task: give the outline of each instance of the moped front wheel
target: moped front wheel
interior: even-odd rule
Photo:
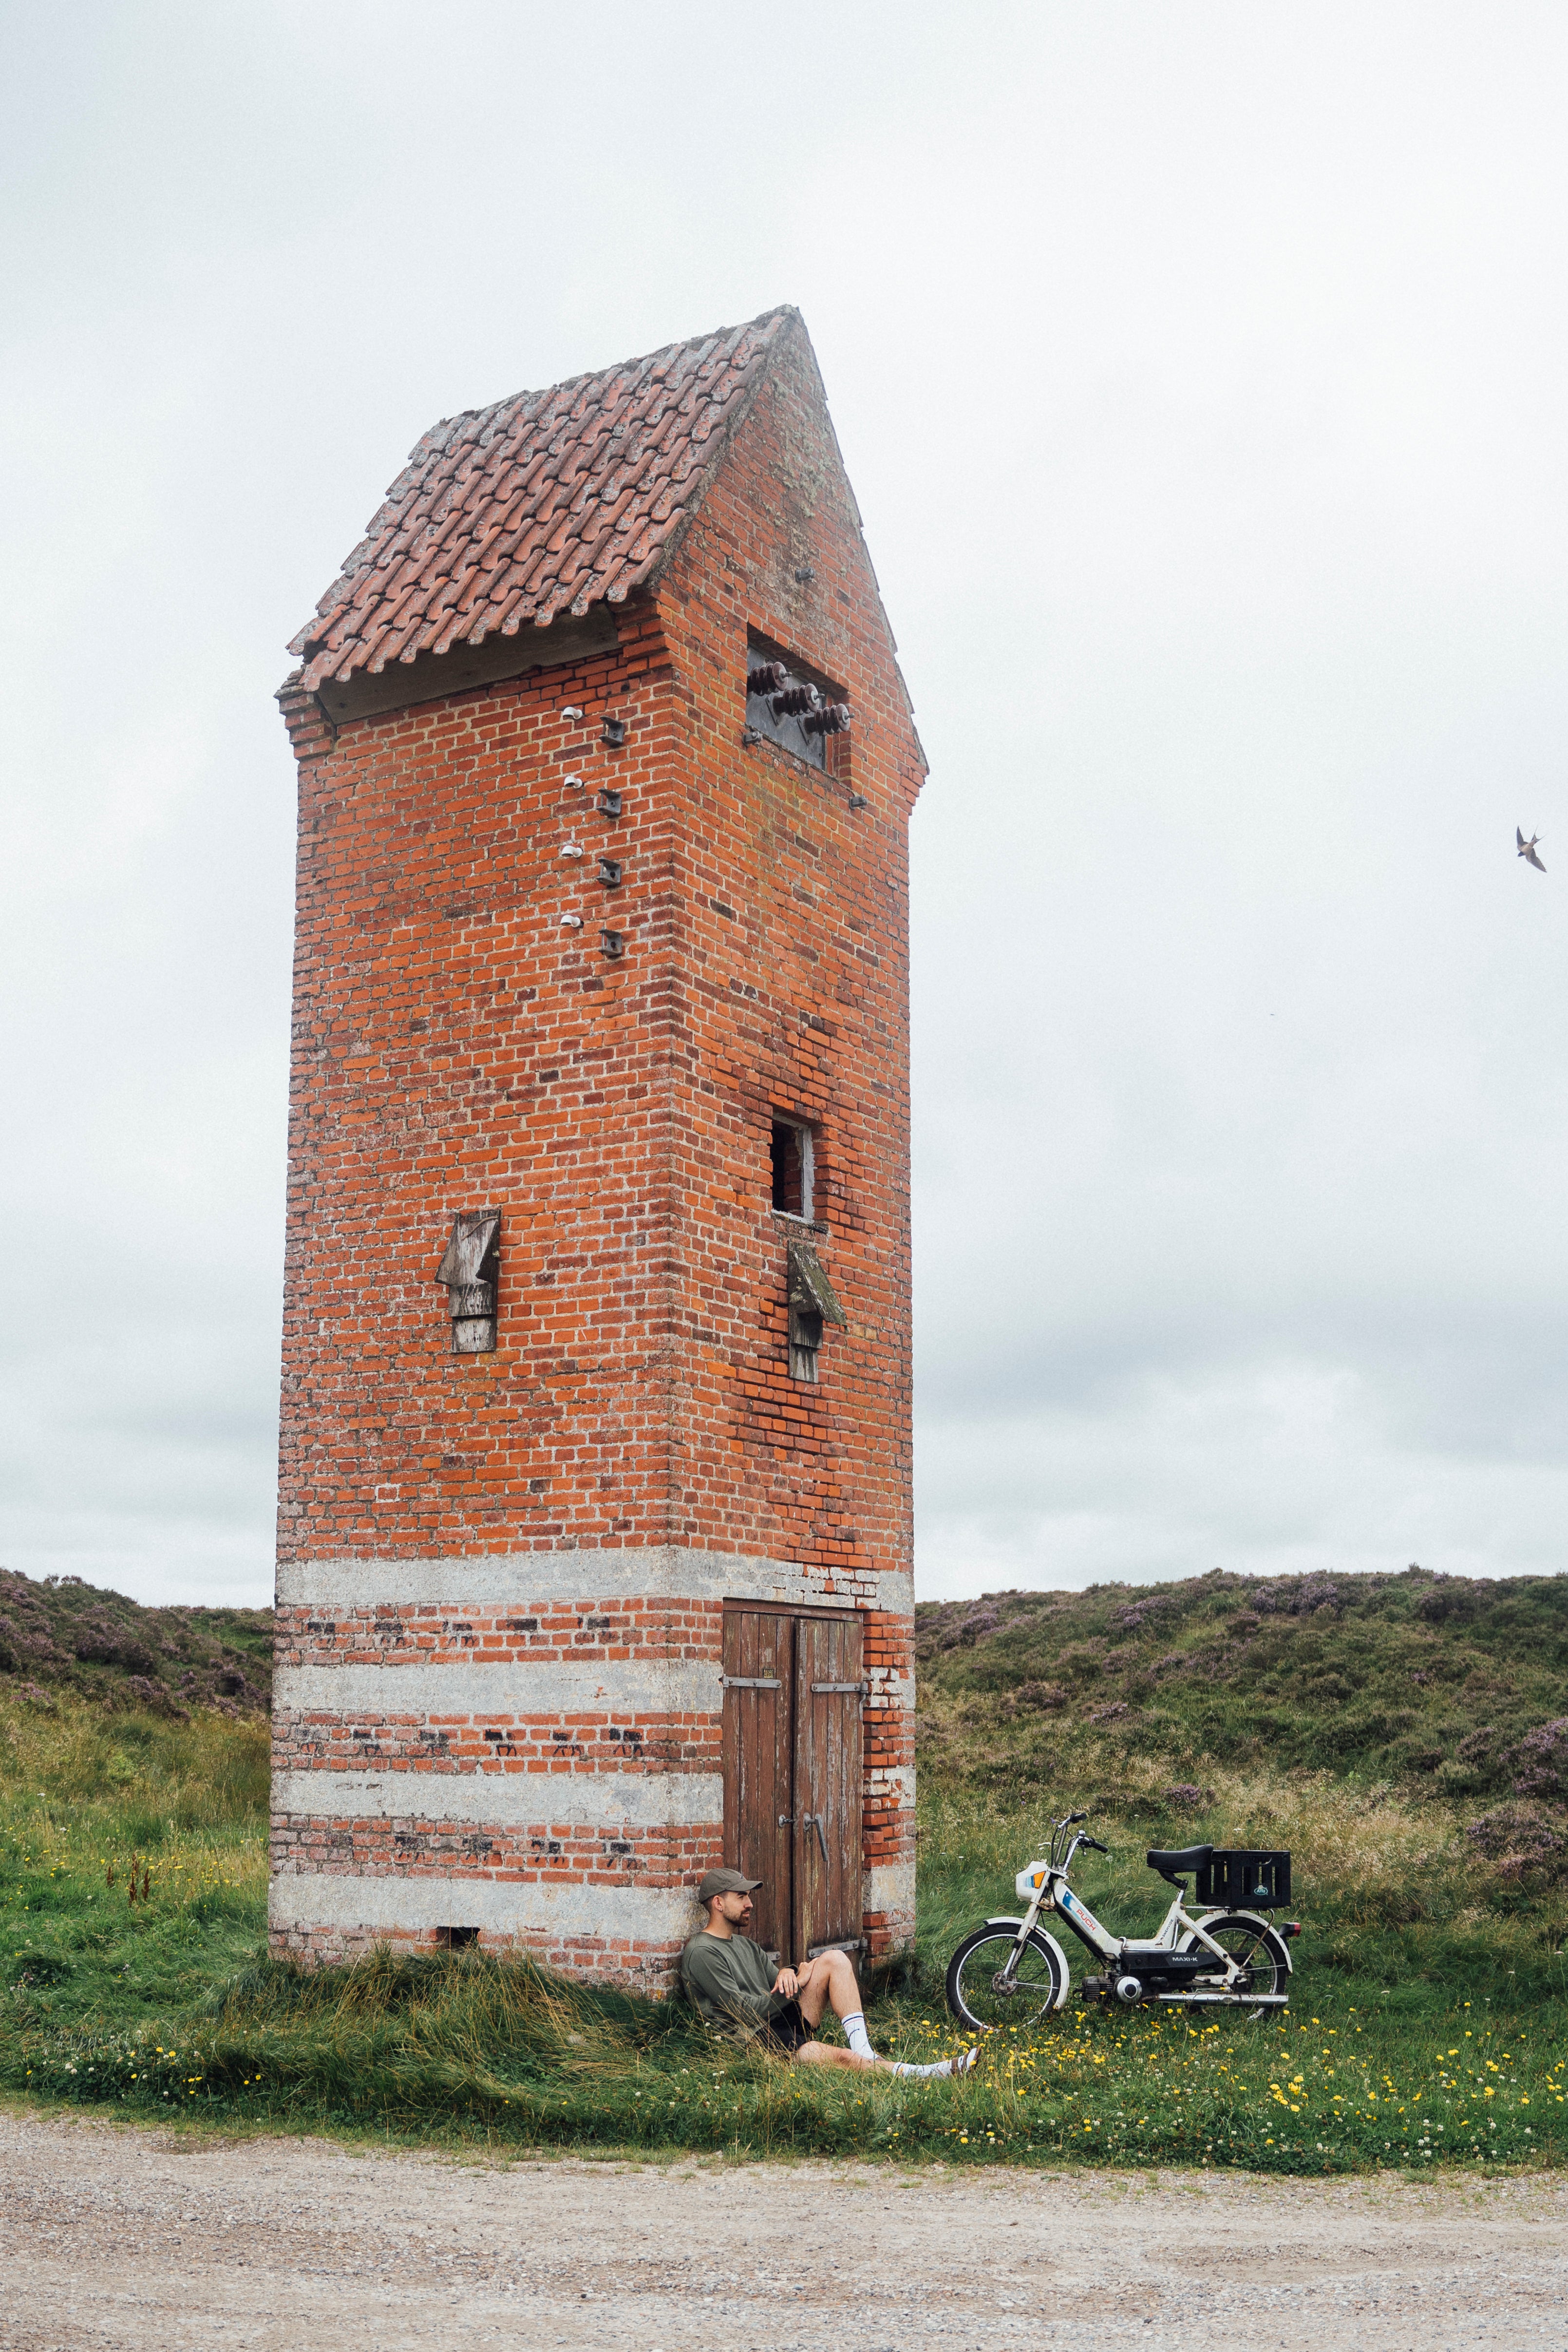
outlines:
[[[1031,1930],[1020,1950],[1016,1932],[1004,1927],[982,1927],[966,1937],[950,1958],[946,1984],[947,2003],[953,2015],[967,2026],[984,2032],[1002,2027],[1024,2028],[1039,2024],[1057,2007],[1066,1992],[1066,1979],[1061,1961],[1047,1941]]]

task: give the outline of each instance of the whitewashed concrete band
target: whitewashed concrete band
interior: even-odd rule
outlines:
[[[376,1714],[458,1717],[497,1714],[552,1719],[572,1714],[714,1716],[722,1711],[722,1674],[717,1663],[623,1661],[594,1665],[505,1657],[484,1663],[465,1654],[444,1664],[356,1664],[277,1668],[274,1677],[274,1709],[282,1712],[334,1714],[358,1718]]]
[[[272,1815],[356,1820],[370,1819],[446,1821],[495,1826],[574,1824],[598,1826],[612,1836],[623,1828],[716,1826],[723,1823],[723,1775],[661,1773],[543,1773],[319,1770],[275,1773],[272,1784]]]
[[[338,1559],[278,1564],[276,1598],[280,1605],[316,1607],[431,1606],[454,1608],[646,1598],[710,1601],[763,1600],[800,1606],[853,1607],[867,1581],[875,1583],[877,1610],[909,1616],[915,1608],[912,1575],[887,1570],[851,1580],[853,1591],[824,1593],[821,1580],[798,1564],[762,1557],[673,1547],[590,1548],[409,1559]]]
[[[474,1926],[493,1933],[557,1937],[576,1932],[664,1946],[685,1941],[700,1922],[690,1891],[603,1885],[545,1885],[452,1876],[375,1876],[324,1872],[282,1872],[272,1878],[268,1904],[268,1925],[275,1929],[342,1929],[382,1933],[426,1931],[438,1927]]]
[[[911,1861],[875,1865],[867,1873],[864,1908],[869,1913],[906,1916],[913,1922],[915,1907],[916,1876],[915,1862]]]

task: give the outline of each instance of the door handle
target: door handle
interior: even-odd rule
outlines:
[[[815,1828],[825,1868],[831,1867],[823,1826],[823,1816],[820,1813],[813,1814],[808,1813],[802,1817],[802,1825],[808,1828]]]
[[[778,1825],[782,1826],[786,1825],[794,1826],[794,1815],[788,1813],[782,1813],[778,1818]]]

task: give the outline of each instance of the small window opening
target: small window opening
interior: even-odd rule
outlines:
[[[480,1932],[476,1926],[438,1927],[435,1933],[437,1948],[456,1950],[476,1946]]]
[[[809,1221],[813,1217],[813,1147],[810,1129],[793,1122],[774,1118],[771,1132],[772,1206],[776,1211]]]

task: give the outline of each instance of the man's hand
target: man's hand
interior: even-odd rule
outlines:
[[[788,1999],[794,1999],[799,1993],[801,1979],[793,1969],[786,1968],[780,1970],[772,1989]]]

